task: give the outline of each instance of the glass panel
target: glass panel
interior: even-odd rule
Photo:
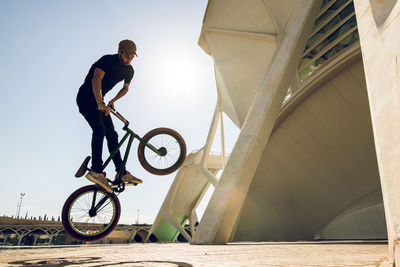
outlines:
[[[298,77],[300,82],[304,81],[314,73],[318,69],[347,48],[359,40],[356,18],[354,12],[354,6],[353,1],[345,0],[324,0],[320,10],[326,9],[317,19],[314,28],[319,30],[309,38],[304,50],[305,55],[301,59],[298,67],[299,75]],[[295,93],[292,88],[289,88],[284,99],[283,106],[292,98]]]
[[[316,33],[308,41],[304,51],[308,53],[300,60],[299,67],[299,79],[301,83],[326,62],[334,56],[338,54],[355,42],[359,40],[358,31],[357,29],[335,45],[334,44],[341,37],[358,25],[354,14],[354,6],[353,2],[348,3],[348,0],[338,0],[327,9],[317,20],[314,27],[318,27],[319,23],[323,22],[336,11],[343,8],[338,14],[331,19]],[[324,1],[322,8],[332,2],[330,1]],[[328,48],[326,47],[334,45],[334,46],[327,51],[322,52]],[[345,8],[344,5],[348,5]]]

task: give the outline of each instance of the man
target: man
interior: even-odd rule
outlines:
[[[87,179],[99,185],[111,194],[113,191],[105,176],[102,171],[102,152],[104,137],[106,137],[109,153],[118,147],[118,136],[109,113],[114,106],[114,103],[128,92],[130,83],[133,77],[134,73],[133,67],[130,65],[136,53],[136,46],[134,42],[130,40],[124,40],[119,43],[118,54],[110,55],[105,55],[92,65],[87,75],[83,84],[80,88],[77,97],[77,102],[80,112],[89,124],[93,131],[91,144],[92,154],[92,163],[91,170],[86,176]],[[118,83],[124,79],[124,86],[106,106],[103,100],[104,95],[108,92]],[[143,181],[135,177],[125,170],[123,170],[122,181],[138,184]],[[121,153],[118,151],[113,159],[117,174],[122,166]]]

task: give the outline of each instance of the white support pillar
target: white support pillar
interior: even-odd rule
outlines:
[[[38,235],[33,236],[36,237],[34,239],[33,246],[35,246],[39,237]]]
[[[247,193],[265,146],[268,140],[287,89],[290,85],[291,79],[295,74],[297,65],[320,7],[322,1],[298,0],[295,4],[289,20],[279,39],[281,40],[274,58],[271,62],[260,89],[252,105],[242,128],[237,142],[231,154],[228,162],[205,212],[198,228],[192,240],[192,244],[225,244],[232,239]]]
[[[223,112],[221,108],[220,110],[220,127],[221,139],[221,143],[222,161],[222,169],[224,169],[226,164],[226,157],[225,140],[225,135],[223,119]]]
[[[191,237],[190,236],[186,231],[183,226],[178,223],[175,218],[172,214],[168,214],[169,218],[168,222],[169,221],[183,236],[188,240],[189,243],[191,241]]]
[[[20,233],[17,233],[18,240],[18,244],[16,245],[20,246],[23,238],[27,233],[22,233],[24,232]]]
[[[368,93],[375,144],[385,210],[388,233],[390,255],[393,263],[400,264],[400,157],[400,59],[400,2],[393,0],[354,0],[357,21]]]
[[[222,118],[222,112],[220,108],[220,97],[218,97],[218,98],[214,112],[214,113],[205,145],[202,149],[203,150],[201,159],[199,164],[194,164],[189,166],[196,169],[206,177],[214,187],[216,187],[218,182],[218,180],[215,175],[210,172],[206,166],[207,158],[210,152],[214,139],[218,125],[219,120],[223,119]]]
[[[203,149],[203,152],[200,165],[205,165],[206,159],[210,152],[214,139],[218,125],[218,122],[220,118],[220,99],[219,96],[216,104],[212,121],[207,138],[206,143]]]

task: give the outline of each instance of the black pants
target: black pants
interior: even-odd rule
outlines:
[[[118,145],[118,135],[114,128],[113,121],[112,123],[111,115],[105,116],[105,114],[97,109],[97,106],[91,103],[84,100],[78,98],[77,101],[80,113],[81,113],[89,124],[92,129],[92,139],[91,143],[92,155],[92,165],[91,167],[92,171],[99,173],[103,171],[102,168],[103,161],[102,158],[102,154],[104,137],[106,137],[108,148],[110,153],[116,149]],[[118,151],[113,158],[113,161],[117,172],[119,171],[122,165],[122,161],[120,152]]]

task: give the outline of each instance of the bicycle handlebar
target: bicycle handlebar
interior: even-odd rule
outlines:
[[[119,119],[125,124],[125,127],[128,127],[129,123],[129,121],[128,121],[119,113],[114,109],[110,107],[111,109],[111,113]]]

